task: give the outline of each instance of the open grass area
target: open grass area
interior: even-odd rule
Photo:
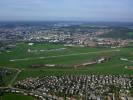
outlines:
[[[5,87],[9,85],[11,81],[11,79],[13,79],[17,72],[17,71],[13,69],[3,68],[5,69],[9,69],[7,70],[11,73],[5,74],[3,75],[2,80],[3,80],[0,84],[0,86],[5,86]]]
[[[12,74],[4,76],[4,85],[7,86],[10,84],[11,80],[15,75],[17,73],[16,70],[11,70],[10,69],[11,73]]]
[[[13,49],[9,52],[5,52],[0,55],[0,65],[21,68],[27,68],[30,66],[28,65],[37,64],[72,64],[76,63],[80,61],[81,62],[85,60],[89,60],[90,59],[95,58],[99,55],[104,55],[104,51],[108,53],[108,50],[110,54],[110,52],[114,52],[109,49],[101,48],[92,48],[84,47],[86,48],[80,47],[64,47],[63,45],[47,44],[36,44],[32,46],[30,46],[26,44],[22,43],[23,44],[18,44],[16,48]],[[47,52],[49,51],[43,52],[39,52],[41,51],[35,52],[28,52],[28,49],[35,50],[50,50],[54,48],[66,48],[66,49],[58,51],[53,51]],[[13,60],[15,61],[12,61]]]
[[[45,44],[36,44],[32,46],[27,45],[29,44],[22,44],[24,43],[20,44],[15,48],[13,49],[9,52],[5,52],[0,55],[0,65],[21,68],[28,68],[30,65],[35,64],[67,64],[71,64],[76,63],[80,61],[88,60],[94,58],[99,54],[105,53],[103,52],[107,50],[106,49],[100,48],[90,48],[84,47],[86,48],[78,47],[64,47],[63,45]],[[47,52],[49,51],[43,52],[39,52],[41,51],[35,52],[28,52],[28,49],[37,50],[50,50],[54,48],[66,48],[66,49],[58,51],[53,51]],[[113,52],[111,51],[109,50],[109,52]],[[15,61],[12,61],[13,60]]]
[[[72,74],[76,75],[81,74],[133,74],[133,70],[125,69],[126,64],[127,65],[129,65],[133,66],[133,63],[131,62],[121,61],[120,58],[126,58],[132,60],[133,60],[133,48],[130,47],[126,48],[114,48],[116,49],[110,48],[99,48],[79,47],[67,47],[63,45],[59,44],[41,44],[37,43],[31,46],[28,45],[28,43],[18,43],[16,47],[7,52],[6,51],[0,54],[0,66],[5,66],[13,68],[17,68],[22,70],[23,71],[19,74],[17,79],[19,80],[23,79],[27,77],[33,77],[49,75],[61,75]],[[92,65],[81,68],[78,68],[76,69],[72,67],[59,68],[31,68],[30,66],[34,64],[64,64],[70,66],[68,65],[78,64],[92,60],[97,58],[104,57],[102,56],[106,56],[111,58],[111,60],[107,62],[99,64]],[[61,49],[64,48],[66,49]],[[30,53],[29,51],[30,48]]]
[[[133,36],[133,32],[129,32],[128,35]]]
[[[22,94],[5,94],[2,96],[0,96],[0,100],[35,100],[33,97],[21,95]]]

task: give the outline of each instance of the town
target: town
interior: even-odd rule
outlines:
[[[123,32],[121,31],[120,31],[122,28],[119,30],[115,30],[115,28],[110,26],[93,26],[79,23],[75,23],[74,25],[70,23],[59,23],[51,24],[47,23],[43,25],[29,25],[27,26],[19,24],[15,25],[12,27],[6,27],[6,25],[5,24],[0,26],[0,41],[1,45],[4,41],[4,46],[6,43],[11,45],[8,46],[8,48],[12,47],[18,42],[29,42],[33,43],[35,42],[54,43],[58,43],[63,44],[66,46],[73,46],[90,47],[110,47],[114,48],[119,47],[124,47],[133,42],[132,37],[133,36],[129,36],[132,38],[109,38],[101,37],[101,35],[107,34],[113,32]],[[127,28],[126,27],[125,31],[129,32],[132,30]],[[4,47],[0,47],[0,51],[2,51]],[[13,45],[10,44],[12,43]]]
[[[87,24],[79,23],[74,24],[68,23],[44,23],[46,24],[36,25],[14,24],[10,26],[5,24],[0,26],[0,69],[0,95],[12,94],[16,95],[16,94],[25,96],[32,97],[38,100],[133,100],[133,76],[132,74],[133,70],[132,61],[133,63],[132,56],[133,42],[132,35],[129,35],[130,38],[128,38],[127,34],[132,33],[132,29],[125,27],[126,26],[120,27],[116,31],[116,27],[108,26],[95,26]],[[118,38],[107,35],[114,33],[118,34],[122,32],[123,36]],[[123,32],[123,27],[125,28]]]
[[[0,100],[133,100],[133,0],[0,0]]]
[[[84,100],[86,97],[86,100],[105,100],[105,98],[108,98],[108,100],[114,100],[120,98],[118,99],[125,100],[132,100],[127,96],[129,95],[131,91],[130,90],[133,86],[133,76],[127,75],[85,75],[79,76],[67,75],[65,76],[48,76],[40,78],[39,77],[35,78],[28,78],[24,80],[16,82],[14,86],[17,88],[34,91],[33,93],[38,93],[42,95],[42,99],[44,97],[45,99],[45,95],[50,95],[57,100],[65,100],[63,99],[70,100],[76,100],[79,98],[80,100]],[[30,93],[26,93],[26,95],[30,95],[32,94]],[[116,94],[113,93],[114,90]],[[36,95],[37,94],[33,94],[31,95]]]

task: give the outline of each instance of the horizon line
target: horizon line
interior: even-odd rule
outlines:
[[[0,20],[0,22],[107,22],[111,23],[109,22],[120,23],[133,23],[133,21],[96,21],[82,20]]]

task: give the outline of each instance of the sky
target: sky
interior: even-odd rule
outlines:
[[[110,21],[129,22],[133,22],[133,0],[0,0],[0,21],[50,21],[55,20],[74,21]]]

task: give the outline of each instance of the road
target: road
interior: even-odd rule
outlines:
[[[25,95],[26,94],[32,93],[34,97],[38,96],[39,97],[42,96],[42,100],[44,100],[44,98],[48,98],[52,100],[59,100],[59,97],[55,96],[54,97],[52,95],[49,95],[49,94],[44,94],[41,92],[35,90],[34,91],[32,90],[31,92],[30,90],[24,90],[25,89],[15,88],[12,86],[15,81],[20,73],[21,73],[21,71],[24,69],[21,70],[21,69],[18,69],[18,68],[7,68],[7,67],[2,67],[6,69],[9,69],[9,70],[16,70],[17,72],[16,75],[11,79],[11,81],[9,82],[9,84],[8,84],[9,85],[4,87],[4,86],[3,87],[0,87],[0,90],[5,90],[8,89],[12,91],[10,93],[19,93]],[[17,91],[17,92],[16,91]],[[19,92],[18,92],[19,91]]]
[[[41,92],[37,91],[33,91],[21,89],[17,88],[9,87],[0,87],[1,90],[10,90],[10,93],[20,94],[24,95],[28,95],[33,94],[31,96],[37,97],[41,97],[41,99],[39,100],[44,100],[45,98],[49,98],[51,100],[59,100],[59,97],[57,96],[53,96],[49,94],[44,94]]]
[[[88,79],[87,77],[86,81],[85,94],[85,100],[88,100]]]
[[[8,87],[12,87],[13,82],[14,83],[18,76],[21,72],[21,70],[19,69],[17,69],[17,73],[16,74],[13,78],[8,85]]]
[[[10,87],[11,88],[13,83],[14,83],[18,76],[21,72],[23,70],[16,68],[3,67],[3,68],[11,70],[16,70],[17,71],[16,75],[12,78],[8,85],[8,87]]]

